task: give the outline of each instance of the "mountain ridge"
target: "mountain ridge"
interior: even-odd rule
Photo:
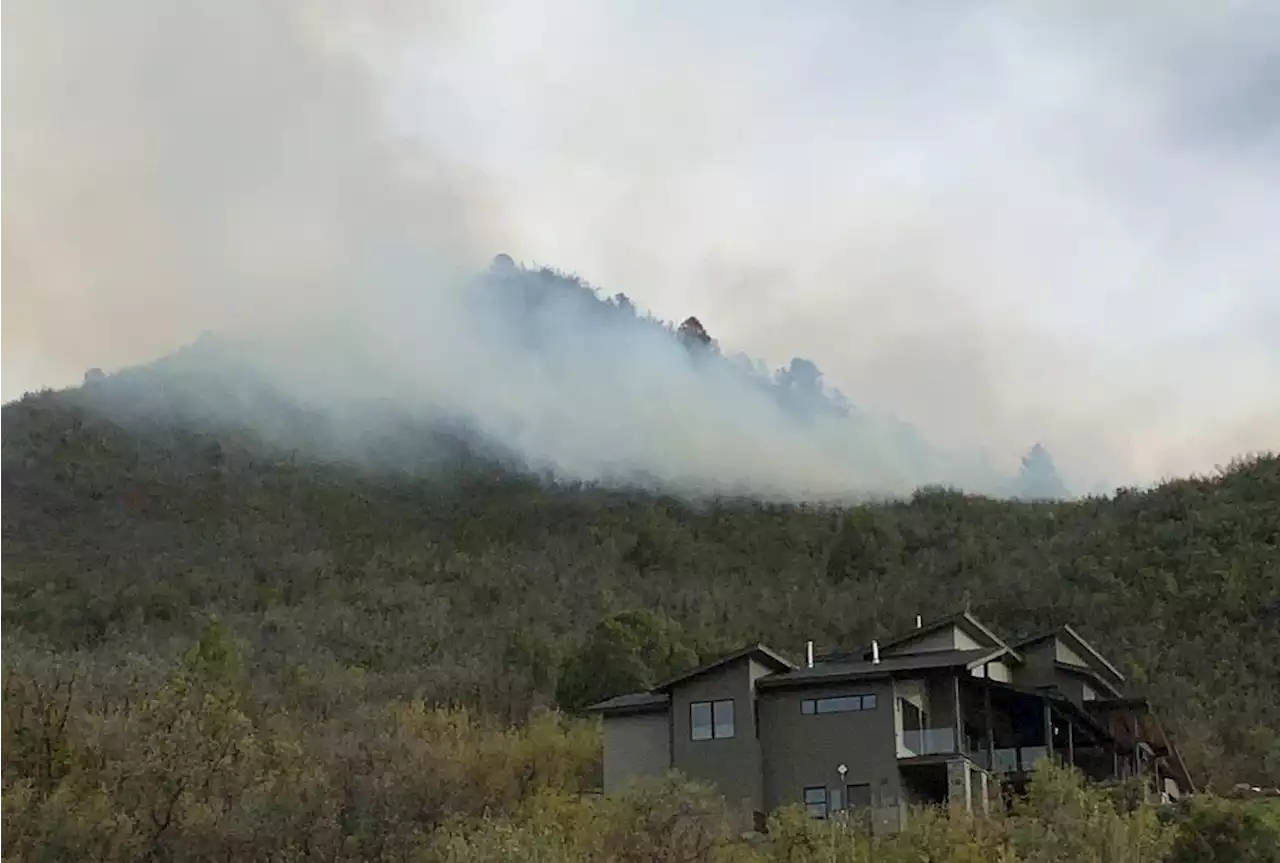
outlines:
[[[913,425],[860,408],[826,382],[816,363],[798,356],[774,372],[743,354],[726,354],[696,316],[678,326],[641,313],[623,293],[607,298],[579,277],[545,267],[526,269],[500,254],[488,271],[451,296],[435,298],[439,321],[429,321],[431,307],[395,310],[393,326],[381,312],[347,328],[305,320],[268,338],[236,338],[205,333],[193,343],[159,359],[109,375],[91,368],[76,396],[118,420],[160,421],[225,433],[251,433],[267,445],[327,460],[417,470],[428,441],[440,430],[512,468],[571,481],[603,482],[698,497],[728,494],[794,500],[839,500],[908,493],[921,485],[950,485],[984,493],[1032,497],[1068,497],[1051,457],[1037,444],[1016,476],[996,469],[982,451],[943,452]]]

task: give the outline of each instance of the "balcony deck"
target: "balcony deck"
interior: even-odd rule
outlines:
[[[993,774],[1002,775],[1031,772],[1039,762],[1049,757],[1049,749],[1044,746],[1000,747],[994,749],[989,759],[987,749],[970,741],[963,741],[958,747],[955,729],[947,727],[903,731],[898,744],[898,759],[918,758],[923,756],[956,754],[963,755],[979,766]]]

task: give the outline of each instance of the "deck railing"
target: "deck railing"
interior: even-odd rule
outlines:
[[[900,757],[913,757],[936,754],[944,754],[957,752],[956,736],[954,728],[926,728],[928,729],[908,730],[903,732],[900,747]]]
[[[1041,760],[1049,757],[1049,752],[1046,746],[1027,746],[1023,747],[997,747],[992,752],[992,763],[988,764],[988,753],[984,746],[969,753],[975,762],[995,774],[1009,774],[1031,772]]]
[[[899,758],[905,758],[939,754],[964,753],[981,766],[996,774],[1026,773],[1032,771],[1041,760],[1049,757],[1049,750],[1044,746],[998,747],[992,751],[992,764],[988,764],[988,752],[985,746],[973,741],[962,741],[959,747],[954,727],[903,730],[899,745]]]

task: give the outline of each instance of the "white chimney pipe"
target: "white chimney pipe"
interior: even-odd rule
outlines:
[[[808,668],[812,668],[814,665],[814,642],[811,640],[806,642],[806,663]]]
[[[878,640],[872,640],[872,660],[873,664],[879,664],[880,660],[880,653]]]
[[[915,625],[917,629],[922,629],[922,615],[916,615],[915,620]]]

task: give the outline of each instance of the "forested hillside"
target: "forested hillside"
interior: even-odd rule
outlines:
[[[608,679],[629,686],[674,665],[756,638],[798,655],[806,638],[834,651],[898,630],[914,617],[949,612],[963,603],[1013,636],[1069,621],[1121,664],[1136,688],[1150,695],[1179,737],[1190,768],[1204,783],[1280,783],[1280,458],[1264,457],[1236,465],[1219,477],[1173,481],[1151,491],[1075,502],[1019,503],[927,489],[905,500],[841,508],[715,500],[697,504],[651,494],[544,482],[464,457],[417,475],[377,473],[260,453],[248,445],[156,424],[124,428],[64,394],[44,393],[4,407],[3,605],[6,668],[18,667],[49,650],[71,655],[116,680],[190,644],[204,623],[216,618],[247,646],[248,678],[257,693],[299,715],[328,715],[410,696],[518,719],[539,705],[580,703]],[[628,642],[662,642],[658,657],[636,655]],[[582,666],[612,656],[623,670]]]

